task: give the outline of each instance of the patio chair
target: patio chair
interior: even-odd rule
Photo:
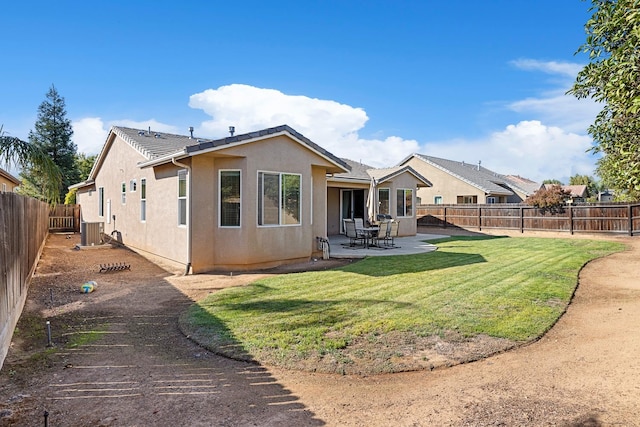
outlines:
[[[380,241],[384,242],[386,245],[387,236],[388,234],[390,221],[386,220],[385,220],[381,222],[380,221],[378,232],[376,238],[375,236],[375,241],[378,246],[380,246]]]
[[[365,237],[362,233],[357,233],[355,224],[354,220],[348,219],[343,219],[345,234],[350,240],[349,246],[355,246],[359,239],[362,245],[366,242],[364,241]]]
[[[364,228],[365,228],[363,218],[354,218],[354,219],[356,230],[360,230]]]
[[[399,223],[400,222],[396,220],[392,220],[389,224],[388,226],[387,235],[385,241],[386,245],[390,240],[390,246],[395,246],[394,242],[394,238],[398,236]]]

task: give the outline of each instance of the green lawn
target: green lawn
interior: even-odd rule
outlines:
[[[436,252],[415,255],[368,258],[336,270],[287,274],[258,281],[250,285],[215,293],[191,307],[181,320],[181,327],[202,344],[216,352],[230,356],[296,367],[296,362],[311,358],[319,360],[326,356],[345,363],[353,363],[353,346],[368,343],[371,348],[380,343],[398,343],[397,337],[404,335],[413,340],[423,337],[454,335],[466,339],[481,335],[521,342],[533,340],[548,330],[564,311],[575,289],[580,268],[588,261],[623,249],[623,244],[604,241],[573,239],[471,237],[454,237],[433,242],[439,247]],[[388,349],[385,354],[391,355],[407,351]]]

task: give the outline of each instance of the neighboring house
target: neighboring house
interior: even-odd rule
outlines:
[[[530,180],[513,175],[501,175],[481,166],[480,162],[473,164],[455,161],[414,153],[400,162],[398,166],[410,166],[419,173],[428,178],[432,185],[418,190],[418,194],[421,204],[481,204],[504,203],[520,203],[537,190],[540,185]]]
[[[399,221],[399,236],[415,235],[417,230],[417,221],[415,209],[416,204],[416,190],[432,185],[427,179],[410,166],[402,166],[380,169],[347,159],[341,159],[352,168],[349,172],[335,174],[327,179],[327,193],[328,219],[327,230],[329,235],[342,233],[343,219],[350,218],[362,218],[366,220],[376,220],[370,216],[373,211],[368,205],[368,201],[372,200],[375,206],[375,213],[387,215]],[[375,198],[370,197],[370,191],[374,191]]]
[[[124,244],[137,251],[161,257],[196,273],[215,270],[243,270],[268,267],[305,260],[318,253],[316,237],[327,237],[327,176],[350,171],[346,163],[286,125],[214,140],[120,127],[112,128],[87,180],[70,188],[77,188],[77,199],[82,209],[82,220],[88,222],[105,222],[105,234],[117,230]]]
[[[13,192],[20,186],[21,182],[20,180],[12,175],[8,172],[1,168],[0,169],[0,192]]]
[[[565,202],[568,204],[584,203],[587,199],[589,197],[588,193],[588,189],[586,185],[561,185],[562,189],[566,192],[570,193]],[[544,184],[544,188],[549,188],[555,184]]]
[[[614,199],[615,195],[613,191],[611,190],[604,190],[606,191],[599,192],[597,197],[599,202],[604,203],[612,202]]]

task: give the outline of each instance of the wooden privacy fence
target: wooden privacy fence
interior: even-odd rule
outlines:
[[[29,281],[37,263],[48,232],[49,205],[35,199],[7,192],[0,194],[0,368],[1,368],[10,344],[14,329],[25,302]]]
[[[63,203],[50,208],[49,213],[49,232],[80,232],[80,205],[72,204],[64,205]]]
[[[597,233],[601,232],[610,233],[626,233],[631,236],[640,233],[640,202],[635,204],[579,205],[563,207],[560,211],[552,212],[526,205],[418,205],[417,210],[418,225],[446,227],[451,226],[464,228],[491,229],[513,229],[523,231],[549,231]]]

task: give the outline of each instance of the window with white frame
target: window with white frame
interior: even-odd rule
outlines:
[[[441,196],[434,196],[434,204],[443,204],[443,197]]]
[[[6,192],[7,190],[7,185],[6,183],[2,183],[2,192]]]
[[[258,172],[258,226],[287,225],[297,225],[301,224],[301,175],[275,172]]]
[[[187,225],[187,170],[180,170],[178,173],[178,225]]]
[[[486,203],[489,204],[495,204],[496,202],[496,198],[492,196],[486,198]]]
[[[140,220],[144,222],[145,220],[146,222],[146,179],[142,178],[140,182]]]
[[[131,179],[129,185],[129,191],[131,192],[135,192],[137,189],[137,183],[136,179]]]
[[[378,188],[378,213],[382,215],[390,215],[390,188]]]
[[[241,174],[240,170],[221,170],[219,173],[219,194],[220,200],[219,209],[220,227],[240,227],[241,223]]]
[[[100,217],[104,217],[104,187],[99,187],[98,190],[98,216]]]
[[[413,216],[413,189],[397,189],[397,200],[396,213],[398,217],[409,217]]]
[[[121,202],[122,204],[126,204],[126,184],[127,183],[123,182],[121,184]]]

